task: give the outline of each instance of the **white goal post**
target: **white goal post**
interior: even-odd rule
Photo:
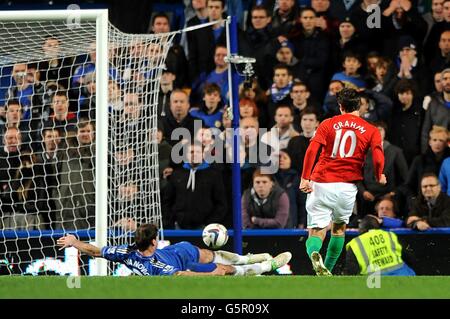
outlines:
[[[38,10],[34,11],[0,11],[0,21],[66,21],[69,27],[75,27],[83,20],[95,21],[96,25],[96,51],[98,59],[96,66],[96,80],[97,86],[96,105],[101,107],[96,107],[96,118],[100,119],[108,117],[107,100],[108,88],[107,84],[108,77],[107,73],[108,67],[108,10]],[[96,178],[96,188],[95,197],[96,201],[95,224],[95,244],[100,247],[107,246],[107,182],[106,178]],[[97,176],[108,176],[108,168],[106,164],[108,160],[108,121],[97,121],[96,126],[96,164]],[[97,261],[97,275],[107,275],[107,264],[106,260],[101,259]]]

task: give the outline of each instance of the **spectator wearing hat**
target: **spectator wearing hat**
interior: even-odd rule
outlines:
[[[275,65],[280,63],[286,65],[290,68],[293,78],[301,80],[305,78],[306,75],[301,73],[302,69],[300,67],[300,62],[294,53],[295,51],[294,45],[290,41],[286,40],[281,43],[279,48],[276,52],[275,59]]]
[[[400,79],[412,79],[416,81],[419,85],[419,94],[422,96],[427,93],[430,89],[431,76],[427,68],[424,63],[420,59],[417,50],[417,45],[415,40],[410,36],[403,36],[399,38],[398,47],[398,55],[394,60],[396,65],[397,73],[397,77]]]

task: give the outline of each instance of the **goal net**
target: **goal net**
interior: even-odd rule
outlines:
[[[101,69],[99,53],[99,22],[94,19],[68,17],[64,19],[40,18],[3,19],[0,14],[0,265],[0,274],[96,274],[94,260],[79,254],[74,248],[57,251],[56,239],[65,234],[73,233],[83,240],[100,243],[99,238],[103,236],[107,244],[117,245],[131,242],[136,225],[149,222],[162,226],[160,205],[157,139],[157,107],[159,84],[167,52],[176,33],[157,35],[136,35],[124,34],[109,24],[107,28],[108,67]],[[101,196],[108,199],[105,212],[98,201]],[[107,230],[99,224],[106,213]],[[102,152],[107,144],[107,156],[99,157]]]

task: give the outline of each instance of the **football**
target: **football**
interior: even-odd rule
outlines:
[[[202,236],[204,244],[207,246],[212,249],[216,249],[221,247],[225,245],[227,243],[229,236],[228,237],[228,232],[226,227],[220,224],[216,223],[214,223],[207,225],[203,230]]]

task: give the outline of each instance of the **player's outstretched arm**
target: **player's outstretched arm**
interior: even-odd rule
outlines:
[[[77,248],[80,252],[87,254],[93,257],[101,257],[101,249],[93,245],[89,244],[83,242],[78,240],[74,235],[69,234],[69,235],[62,237],[57,240],[57,245],[62,247],[59,249],[61,250],[67,247],[73,247]]]

